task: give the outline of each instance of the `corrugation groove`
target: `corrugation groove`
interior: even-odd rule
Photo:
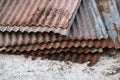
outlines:
[[[0,51],[2,51],[14,53],[20,53],[27,52],[32,55],[32,59],[35,59],[35,56],[39,56],[43,55],[44,58],[46,56],[50,58],[48,59],[68,60],[70,57],[73,62],[77,60],[80,64],[81,63],[88,61],[92,62],[88,65],[92,65],[98,61],[99,55],[98,53],[102,53],[104,48],[111,48],[120,49],[120,17],[119,8],[118,1],[112,0],[82,0],[82,4],[80,5],[76,15],[74,19],[74,15],[80,1],[78,0],[35,0],[25,0],[27,1],[21,0],[16,0],[10,1],[4,0],[0,0],[0,31],[1,29],[0,36]],[[72,19],[73,19],[75,20],[72,25]],[[58,34],[55,33],[60,33]]]

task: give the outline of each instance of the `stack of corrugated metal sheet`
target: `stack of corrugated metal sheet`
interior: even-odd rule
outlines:
[[[77,0],[0,0],[0,51],[3,52],[20,54],[24,53],[26,57],[28,54],[32,55],[32,59],[35,59],[36,56],[41,56],[45,58],[56,60],[66,61],[69,60],[75,62],[81,63],[85,62],[90,61],[90,66],[91,66],[97,62],[101,53],[104,51],[104,48],[112,48],[119,49],[120,47],[120,18],[119,13],[120,15],[119,8],[119,0],[81,0],[83,1]]]

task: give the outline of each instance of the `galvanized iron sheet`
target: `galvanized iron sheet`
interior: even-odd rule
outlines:
[[[79,8],[77,13],[72,27],[69,34],[70,34],[70,37],[75,38],[77,37],[78,38],[87,40],[92,39],[92,40],[97,39],[101,39],[105,38],[104,39],[108,38],[108,34],[105,26],[97,8],[97,3],[96,5],[94,0],[83,0],[81,5],[80,8]]]
[[[120,43],[120,17],[119,13],[116,3],[116,0],[96,0],[96,5],[97,3],[98,8],[103,20],[105,25],[106,25],[106,29],[107,29],[109,35],[115,43],[118,42],[116,43]],[[120,4],[120,3],[117,3],[118,4]]]
[[[120,44],[120,17],[119,13],[120,11],[118,11],[120,8],[119,6],[120,2],[120,1],[112,0],[83,0],[81,6],[76,15],[76,17],[73,24],[75,26],[71,28],[70,33],[69,33],[71,37],[76,38],[87,39],[85,40],[94,39],[100,39],[111,38],[113,40],[114,44]],[[72,29],[73,28],[75,29]]]
[[[40,32],[44,32],[44,31],[48,32],[52,31],[56,33],[60,33],[64,35],[66,35],[68,32],[70,28],[72,23],[73,23],[74,18],[78,8],[81,0],[0,0],[0,30],[3,31],[20,31],[35,32],[39,31]]]

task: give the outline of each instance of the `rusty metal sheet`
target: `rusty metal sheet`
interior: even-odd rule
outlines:
[[[63,51],[65,52],[69,51],[74,52],[81,53],[85,52],[83,53],[89,53],[89,52],[93,53],[98,52],[100,53],[103,52],[102,48],[97,47],[99,48],[93,47],[84,47],[84,48],[80,46],[76,47],[72,46],[73,47],[66,47],[68,46],[64,47],[52,48],[42,48],[41,50],[41,46],[37,45],[38,46],[34,45],[28,45],[26,46],[19,46],[11,47],[1,48],[0,51],[11,52],[9,51],[13,52],[17,52],[17,51],[21,52],[28,51],[26,52],[34,51],[38,51],[38,50],[45,54],[58,52],[59,53]]]
[[[85,24],[85,22],[87,22],[87,20],[89,19],[89,21],[94,21],[95,18],[96,22],[99,22],[95,24],[99,24],[99,25],[102,25],[103,27],[99,26],[100,28],[104,28],[104,24],[99,23],[101,22],[101,17],[100,16],[101,14],[99,14],[99,16],[96,17],[99,17],[97,19],[100,19],[100,20],[96,20],[96,18],[93,17],[93,18],[89,17],[90,15],[87,17],[88,18],[87,20],[84,20],[80,22],[86,21],[83,23],[82,24],[84,24],[84,26],[82,25],[82,27],[80,27],[80,28],[78,27],[75,28],[75,26],[71,26],[74,27],[71,31],[68,37],[62,36],[61,35],[57,35],[53,33],[43,33],[42,35],[41,33],[36,33],[35,35],[34,33],[30,33],[29,35],[28,33],[21,33],[20,31],[19,33],[14,33],[13,31],[12,33],[6,32],[6,33],[2,33],[2,34],[0,33],[1,36],[0,37],[1,40],[0,40],[0,45],[2,47],[2,46],[15,46],[15,45],[19,45],[20,46],[20,45],[28,45],[28,44],[40,44],[41,45],[42,42],[42,46],[43,44],[45,45],[48,45],[43,43],[52,42],[52,43],[50,43],[50,45],[52,47],[54,46],[55,47],[54,45],[57,45],[58,46],[58,43],[60,45],[60,43],[63,45],[66,46],[68,44],[67,41],[70,42],[69,44],[71,44],[72,45],[73,43],[75,44],[78,43],[81,44],[82,46],[85,45],[85,46],[88,45],[88,46],[94,46],[92,44],[95,44],[95,43],[93,43],[94,40],[92,41],[90,39],[96,39],[94,37],[92,37],[93,35],[91,35],[91,34],[98,32],[99,33],[99,31],[92,31],[98,28],[98,27],[95,27],[95,25],[91,26],[91,28],[89,29],[89,26],[90,24],[89,25]],[[87,13],[86,15],[88,15],[87,9],[89,11],[89,9],[91,10],[94,9],[93,6],[96,6],[92,4],[95,4],[96,3],[95,0],[94,0],[91,2],[91,1],[88,0],[88,2],[86,2],[87,0],[84,0],[82,4],[81,7],[83,9],[84,13]],[[113,43],[114,40],[113,41],[110,39],[110,41],[108,41],[109,39],[107,39],[103,41],[104,43],[102,43],[102,41],[100,40],[101,45],[100,46],[104,47],[105,46],[105,47],[109,47],[109,42],[111,42],[111,44],[110,45],[112,45],[112,47],[115,47],[115,48],[120,48],[120,43],[119,43],[119,40],[117,38],[116,41]],[[78,37],[84,37],[81,39],[78,38],[76,39],[76,35],[79,35]],[[88,8],[85,6],[90,5],[89,7],[92,6],[92,8]],[[81,44],[81,40],[84,39],[84,43]],[[79,17],[77,17],[78,19],[77,21],[78,21],[83,18],[81,18],[79,19]],[[96,13],[99,12],[100,10],[99,11],[95,9],[95,11],[97,11]],[[101,32],[103,30],[104,33],[104,29],[101,29],[101,31],[100,32],[103,33]],[[77,32],[82,32],[83,34],[80,33],[77,33]],[[75,30],[80,30],[80,31],[75,31]],[[85,4],[85,3],[89,3],[89,4]],[[78,10],[78,12],[82,10]],[[89,33],[85,33],[85,32],[89,32]],[[71,34],[73,37],[71,38]],[[88,44],[88,42],[92,42]],[[76,40],[78,41],[75,43]],[[91,22],[91,23],[94,23],[94,22]],[[98,45],[95,45],[95,46],[98,46]],[[98,4],[99,2],[97,2]],[[93,15],[93,13],[91,13]],[[89,18],[91,18],[90,20]],[[94,26],[95,28],[93,28]],[[88,36],[86,36],[87,34]],[[70,37],[69,39],[68,37]],[[88,39],[87,37],[89,37]],[[99,37],[97,39],[99,39]],[[88,40],[87,42],[86,40]],[[56,41],[58,41],[57,43]],[[62,41],[61,43],[60,41]],[[80,16],[80,15],[77,15]],[[54,45],[53,45],[54,42]],[[92,2],[94,2],[92,3]],[[99,6],[98,7],[99,8]],[[84,16],[86,16],[84,15]],[[79,22],[77,24],[79,23]],[[88,23],[90,23],[88,22]],[[105,33],[107,33],[105,32]],[[100,39],[102,39],[100,38]],[[65,40],[63,41],[63,40]],[[90,4],[91,4],[91,5]],[[96,4],[97,5],[97,4]],[[83,8],[82,7],[83,7]],[[97,7],[96,7],[97,8]],[[82,15],[82,14],[81,14]],[[95,15],[95,14],[94,14]],[[97,14],[98,15],[98,14]],[[82,17],[82,16],[81,16]],[[88,18],[89,17],[89,18]],[[85,18],[84,18],[85,19]],[[76,20],[76,19],[75,19]],[[92,25],[92,24],[91,25]],[[86,25],[87,25],[87,26]],[[79,28],[79,29],[78,29]],[[87,30],[88,29],[88,30]],[[99,30],[99,29],[98,29]],[[83,31],[83,32],[82,32]],[[90,34],[90,35],[89,35]],[[94,35],[95,36],[95,35]],[[107,36],[107,35],[106,35]],[[109,36],[110,37],[110,36]],[[73,39],[73,40],[72,40]],[[77,39],[78,39],[78,40]],[[96,41],[96,40],[95,40]],[[49,44],[49,43],[48,44]],[[92,43],[92,44],[91,43]]]
[[[120,2],[119,4],[120,1],[112,0],[83,0],[80,8],[79,9],[73,24],[75,26],[73,27],[71,27],[70,33],[69,34],[70,37],[75,38],[79,38],[88,40],[91,39],[102,39],[111,38],[113,41],[115,45],[120,44],[120,17],[119,13],[120,11],[117,10],[119,10],[119,6]],[[71,28],[73,28],[75,28],[73,29]]]
[[[65,40],[66,40],[70,39],[66,37],[59,34],[54,34],[53,32],[47,33],[46,32],[42,33],[39,32],[35,33],[31,33],[23,32],[25,33],[19,32],[0,32],[0,47],[7,46],[17,46],[18,45],[19,46],[25,44],[23,45],[33,44],[37,43],[36,44],[42,43],[53,42]]]
[[[116,5],[116,0],[96,0],[96,3],[99,10],[100,14],[101,15],[105,25],[106,25],[106,29],[107,29],[109,35],[115,43],[118,42],[116,43],[120,43],[120,17],[118,9],[117,4],[120,4],[120,3],[117,3]]]
[[[0,0],[0,30],[3,31],[18,31],[25,32],[23,31],[32,32],[44,32],[44,31],[48,32],[52,31],[56,33],[59,33],[65,35],[67,34],[70,28],[73,21],[81,0]]]
[[[45,34],[37,33],[29,33],[31,34],[26,33],[22,33],[18,32],[20,33],[10,32],[11,33],[7,32],[3,33],[1,31],[0,36],[0,47],[13,47],[11,46],[16,47],[23,46],[28,45],[26,46],[31,45],[33,45],[40,48],[41,49],[43,49],[48,48],[46,49],[54,48],[56,49],[60,47],[62,48],[66,47],[66,46],[70,48],[71,47],[73,46],[78,47],[78,46],[85,47],[99,47],[106,48],[104,47],[113,48],[119,49],[120,48],[120,44],[116,42],[115,44],[111,38],[99,40],[87,40],[71,39],[67,37],[59,35],[60,34],[48,33],[43,33]]]
[[[68,40],[70,41],[64,41],[51,43],[51,42],[46,43],[34,44],[25,45],[17,46],[10,46],[4,47],[2,48],[15,47],[19,47],[17,48],[26,46],[32,49],[34,48],[30,47],[29,46],[33,45],[37,50],[38,48],[42,50],[45,49],[49,49],[54,48],[55,49],[60,48],[64,48],[69,47],[67,48],[75,47],[76,47],[76,48],[80,46],[80,47],[84,48],[85,47],[90,47],[88,48],[93,47],[99,48],[98,47],[106,48],[106,47],[110,48],[114,48],[119,49],[120,48],[120,44],[119,44],[115,46],[115,45],[111,39],[106,39],[108,40],[99,40],[101,41],[97,40],[92,41],[92,40],[87,41],[83,40],[81,41],[77,40],[73,41]]]

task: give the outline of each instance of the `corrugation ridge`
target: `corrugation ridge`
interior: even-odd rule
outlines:
[[[14,10],[13,7],[17,7],[19,5],[16,5],[20,2],[17,0],[13,1],[15,0],[11,1],[15,4],[13,5],[9,6],[11,7],[11,9],[7,11],[9,11],[7,14],[9,15],[5,15],[6,17],[7,18],[3,18],[3,23],[6,23],[4,24],[9,23],[10,23],[10,19],[13,14],[14,16],[14,12],[16,8]],[[15,2],[16,2],[17,3],[15,3]]]
[[[38,8],[37,9],[37,10],[32,17],[33,19],[33,21],[32,18],[29,24],[34,25],[36,22],[43,20],[42,17],[43,17],[48,14],[45,12],[49,11],[46,9],[49,8],[50,3],[49,5],[50,0],[49,2],[49,0],[45,0],[41,5],[43,5]],[[42,23],[39,23],[39,25],[42,25]],[[44,23],[43,26],[45,26]],[[37,16],[36,17],[36,15],[37,15]],[[35,17],[36,18],[34,18],[34,17]],[[32,24],[31,23],[32,21]],[[47,26],[47,25],[46,24],[46,26]]]
[[[80,12],[81,10],[81,16],[82,14],[81,18],[83,21],[83,25],[85,26],[80,26],[83,28],[83,32],[85,37],[90,38],[89,34],[88,36],[89,33],[86,22],[86,18],[85,13],[86,15],[85,10],[85,6],[84,4],[82,8],[81,6]],[[83,2],[84,2],[84,1],[83,0]],[[83,9],[83,10],[82,11],[82,9]]]
[[[27,11],[24,11],[23,17],[21,19],[18,24],[19,25],[21,24],[24,25],[26,24],[21,22],[26,22],[24,21],[28,19],[26,19],[29,14],[29,13],[31,10],[31,9],[34,5],[37,0],[31,0],[30,4],[31,5],[26,8],[29,8],[25,10]],[[40,2],[39,4],[41,5]]]
[[[4,23],[4,21],[7,17],[8,15],[5,14],[9,14],[9,13],[12,8],[12,4],[15,2],[12,1],[11,3],[9,0],[9,3],[7,7],[8,7],[6,11],[5,9],[6,12],[2,14],[4,15],[0,15],[2,16],[0,20],[0,23]],[[7,13],[7,11],[8,11],[8,12]]]
[[[16,8],[14,12],[14,15],[11,16],[11,19],[9,25],[14,25],[20,23],[17,21],[16,23],[15,21],[19,16],[19,15],[21,12],[22,7],[23,9],[22,5],[23,7],[26,1],[25,2],[21,0],[19,1],[21,2],[19,2],[17,7],[14,8]]]
[[[18,32],[19,32],[19,31],[23,33],[24,32],[28,32],[28,33],[32,32],[36,33],[37,32],[42,32],[40,33],[47,32],[49,33],[50,32],[58,33],[62,35],[68,35],[70,29],[66,29],[56,28],[42,27],[38,26],[40,27],[32,26],[33,27],[28,26],[22,27],[24,26],[16,26],[12,27],[8,26],[0,26],[0,31],[5,32],[5,31],[12,32],[10,31]]]
[[[0,32],[1,36],[0,36],[2,40],[2,36],[7,37],[8,35],[9,38],[4,40],[6,41],[6,40],[10,43],[14,43],[13,44],[17,42],[16,46],[17,45],[21,45],[21,43],[22,41],[22,44],[27,45],[28,44],[32,44],[46,42],[44,43],[48,42],[52,42],[57,41],[67,40],[67,37],[63,36],[62,36],[58,34],[55,35],[55,34],[51,32],[52,33],[38,33],[40,32],[33,34],[35,33],[29,33],[25,32],[23,33],[19,32],[15,33],[16,32],[9,32],[11,33],[7,32],[3,32],[5,33]],[[10,44],[8,45],[3,45],[6,46],[15,46]],[[3,40],[0,41],[1,43],[1,45]],[[12,37],[12,40],[8,39],[11,38]],[[6,44],[5,42],[3,43]],[[5,34],[7,35],[4,35]]]
[[[53,19],[58,16],[56,14],[58,13],[56,9],[51,8],[49,9],[51,9],[50,12],[50,13],[47,17],[45,21],[45,24],[50,25],[54,26],[53,25],[54,23],[57,23],[53,21],[58,19],[56,18],[57,19]],[[56,3],[55,6],[55,8],[60,7],[59,5],[61,5],[61,2],[64,0],[58,1],[60,0],[56,0],[57,5]],[[54,0],[54,2],[53,5],[55,2]],[[59,3],[59,4],[58,5],[58,3]],[[52,16],[51,17],[51,15],[52,15]],[[55,17],[52,17],[53,16]],[[55,25],[56,25],[57,24],[55,24]]]
[[[23,17],[24,13],[25,15],[26,9],[30,9],[26,7],[30,7],[27,5],[30,4],[29,0],[26,0],[22,6],[18,16],[17,19],[16,17],[12,25],[17,25],[18,24],[19,26],[19,23]],[[18,23],[18,21],[19,21],[19,22]]]
[[[35,15],[34,12],[37,11],[39,9],[39,7],[37,8],[38,4],[40,3],[40,5],[45,1],[46,1],[46,0],[43,1],[41,3],[40,0],[35,0],[36,2],[34,2],[34,4],[30,10],[31,12],[29,13],[29,17],[28,18],[26,18],[26,22],[25,25],[27,25],[27,23],[33,23],[31,22],[33,18],[32,17],[33,17],[33,15]],[[41,7],[41,6],[40,6]],[[36,14],[37,15],[37,14]],[[34,16],[35,17],[35,16]]]
[[[60,16],[56,14],[60,14],[61,12],[57,10],[54,10],[57,12],[54,13],[55,17],[51,20],[53,20],[51,23],[52,27],[53,26],[55,22],[55,26],[56,24],[58,27],[59,23],[59,22],[63,15],[63,12]],[[62,8],[63,4],[60,4],[58,5],[59,7],[60,10]],[[62,0],[61,2],[65,2],[66,1]],[[56,16],[56,19],[53,19],[55,18]],[[61,11],[62,11],[63,10],[61,10]]]
[[[0,13],[3,9],[5,0],[0,0]]]
[[[8,10],[10,5],[10,1],[9,0],[4,2],[6,3],[1,12],[0,17],[1,17],[0,20],[0,24],[1,22],[1,21],[4,17]]]
[[[63,7],[65,7],[65,11],[63,11],[62,16],[60,17],[60,15],[58,19],[59,22],[59,24],[56,26],[61,25],[61,26],[65,26],[65,25],[68,26],[68,19],[71,19],[68,17],[68,19],[66,19],[66,14],[72,16],[68,12],[69,9],[68,9],[69,5],[67,5],[67,4],[70,4],[72,0],[69,0],[68,2],[66,0],[67,4],[62,5]],[[65,16],[64,18],[63,16]],[[63,19],[61,17],[63,17]],[[62,10],[62,8],[61,9]],[[59,19],[60,18],[60,20]],[[72,4],[73,4],[73,3]],[[71,10],[72,10],[72,9]],[[64,23],[63,23],[64,22]],[[63,24],[62,24],[63,23]]]

